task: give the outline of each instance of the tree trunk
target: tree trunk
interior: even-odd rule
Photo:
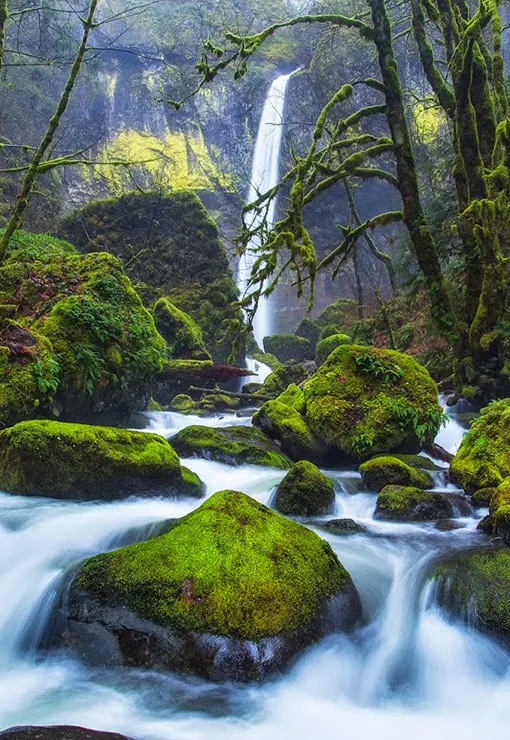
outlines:
[[[9,15],[8,8],[8,0],[0,0],[0,70],[1,70],[3,63],[4,50],[5,46],[6,30],[7,23]]]

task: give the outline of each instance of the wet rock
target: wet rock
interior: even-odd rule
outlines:
[[[285,364],[302,362],[306,360],[313,359],[313,351],[311,343],[308,339],[292,334],[280,334],[269,336],[264,338],[264,351],[275,356],[281,362]]]
[[[388,485],[410,486],[422,489],[433,488],[433,481],[431,477],[427,472],[411,466],[396,457],[388,456],[382,456],[368,460],[360,466],[359,471],[365,484],[369,490],[378,492]]]
[[[76,650],[86,662],[111,666],[128,665],[192,673],[217,680],[224,679],[245,680],[262,678],[272,672],[281,670],[306,646],[332,630],[346,630],[353,626],[361,614],[360,599],[350,577],[337,559],[329,545],[308,529],[273,512],[242,493],[227,490],[214,495],[195,511],[180,520],[171,532],[160,537],[90,559],[80,568],[69,594],[69,622],[62,638],[65,645]]]
[[[342,536],[349,536],[355,534],[367,533],[369,530],[364,526],[349,518],[341,518],[339,519],[333,519],[323,523],[317,523],[317,526],[335,535]]]
[[[303,460],[295,464],[278,486],[273,504],[275,509],[283,514],[293,516],[318,516],[326,513],[331,510],[335,499],[335,491],[332,483],[313,463]]]
[[[391,521],[432,521],[442,519],[450,519],[454,512],[452,504],[440,493],[421,490],[417,488],[392,485],[384,488],[378,496],[375,514],[376,519]]]
[[[131,740],[125,736],[120,734],[94,730],[76,726],[57,725],[55,726],[19,726],[10,728],[1,732],[0,737],[4,740]]]

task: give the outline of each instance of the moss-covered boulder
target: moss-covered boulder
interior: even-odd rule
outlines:
[[[282,469],[287,469],[291,467],[291,461],[282,452],[280,448],[258,429],[246,426],[237,426],[218,428],[213,428],[205,426],[191,425],[180,431],[172,439],[172,445],[181,457],[197,457],[236,466],[247,464],[260,465]]]
[[[317,516],[328,513],[334,504],[335,494],[333,483],[312,463],[304,460],[296,463],[287,474],[278,487],[273,502],[274,508],[283,514],[291,516]]]
[[[23,422],[0,432],[0,489],[12,494],[71,499],[118,499],[129,495],[154,494],[202,496],[205,487],[196,475],[182,466],[175,451],[165,439],[157,435],[114,428],[41,420]]]
[[[450,470],[450,479],[472,494],[481,488],[498,487],[506,477],[510,476],[510,398],[490,404],[484,409],[464,437],[459,449],[452,462]]]
[[[223,491],[215,494],[196,510],[178,521],[169,533],[151,540],[92,558],[81,567],[71,587],[69,602],[69,622],[64,638],[86,658],[108,665],[123,664],[184,671],[216,679],[229,678],[239,680],[258,678],[283,667],[308,644],[332,629],[345,629],[353,625],[360,614],[359,598],[349,575],[338,561],[329,545],[308,529],[273,512],[244,494],[233,491]]]
[[[332,352],[338,347],[345,344],[351,344],[351,339],[347,334],[336,333],[323,338],[321,338],[316,347],[316,354],[315,361],[318,366],[322,365]]]
[[[411,466],[395,457],[389,456],[381,456],[369,460],[365,462],[360,466],[359,471],[365,484],[369,490],[378,492],[388,485],[409,486],[422,489],[433,488],[433,481],[431,477],[427,472]]]
[[[317,438],[344,456],[363,460],[375,455],[393,451],[414,452],[433,441],[445,416],[437,399],[437,387],[427,371],[410,356],[399,352],[354,345],[342,345],[333,352],[319,369],[303,386],[306,402],[306,421]]]
[[[275,369],[265,380],[260,389],[260,395],[273,395],[276,397],[285,391],[289,385],[300,385],[312,374],[307,364],[301,363],[291,365],[281,365]]]
[[[409,486],[387,485],[378,495],[375,513],[375,518],[390,521],[431,521],[451,518],[454,513],[452,504],[440,493],[428,491]]]
[[[296,336],[302,337],[306,339],[310,342],[312,349],[314,349],[320,337],[321,329],[319,325],[313,320],[307,317],[305,317],[300,323],[295,332]]]
[[[313,352],[311,343],[308,339],[292,334],[280,334],[269,336],[264,338],[264,351],[273,355],[283,364],[296,363],[302,362],[313,358]]]
[[[313,435],[303,416],[293,403],[304,397],[302,391],[293,398],[287,390],[277,400],[265,402],[252,418],[253,424],[258,427],[270,438],[278,441],[281,445],[282,450],[294,461],[307,460],[320,463],[326,460],[328,451],[326,447]],[[290,403],[285,403],[282,399],[287,399]]]
[[[7,424],[39,414],[48,414],[51,404],[69,418],[99,410],[131,411],[145,408],[155,376],[162,368],[167,349],[165,341],[157,331],[152,317],[144,307],[117,259],[111,255],[94,253],[83,256],[67,243],[47,236],[17,232],[12,239],[6,260],[0,267],[0,302],[9,308],[11,319],[1,328],[0,355],[3,372],[0,378],[0,421]]]
[[[467,624],[476,626],[481,630],[503,640],[508,644],[510,640],[510,551],[506,549],[483,552],[468,552],[457,555],[439,568],[435,574],[437,598],[442,607],[455,617],[464,620]]]
[[[327,324],[322,330],[320,334],[320,340],[324,340],[329,338],[335,335],[340,335],[344,336],[350,340],[342,343],[351,343],[349,335],[345,334],[342,330],[341,326],[334,324]]]
[[[108,251],[120,258],[132,279],[146,286],[141,294],[148,306],[163,294],[175,306],[190,315],[201,327],[208,350],[216,362],[226,362],[232,348],[232,339],[225,335],[225,322],[242,322],[242,312],[232,304],[238,300],[238,293],[229,266],[227,253],[220,239],[216,224],[209,216],[198,196],[191,189],[181,191],[132,193],[115,198],[93,202],[67,216],[59,225],[59,234],[70,241],[83,251]],[[132,258],[142,251],[136,260]]]
[[[206,348],[200,327],[190,316],[176,307],[165,297],[156,302],[153,311],[156,327],[168,344],[169,356],[175,359],[212,360]]]

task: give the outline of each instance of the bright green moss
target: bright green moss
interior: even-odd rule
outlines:
[[[225,491],[215,494],[196,510],[179,521],[171,532],[155,539],[92,558],[83,565],[73,587],[83,589],[101,602],[126,606],[141,616],[162,625],[186,631],[191,630],[246,639],[259,639],[306,626],[317,612],[324,600],[351,585],[351,578],[339,563],[329,545],[308,529],[273,512],[242,493]]]
[[[274,370],[265,380],[259,392],[262,395],[272,395],[277,396],[284,392],[291,384],[299,385],[310,376],[310,372],[301,364],[293,365],[282,365]]]
[[[442,410],[437,399],[437,387],[425,368],[421,367],[411,356],[398,352],[353,345],[340,345],[303,387],[306,399],[306,419],[313,433],[324,443],[352,458],[364,459],[377,454],[395,451],[413,452],[433,441],[444,418]]]
[[[302,362],[304,360],[311,359],[313,355],[312,347],[310,341],[304,337],[300,337],[294,334],[279,334],[270,336],[264,338],[264,348],[265,352],[272,354],[282,363]]]
[[[293,516],[318,516],[327,513],[331,508],[335,499],[335,491],[332,483],[313,463],[303,460],[296,463],[287,474],[278,487],[274,501],[274,507],[283,514]]]
[[[316,352],[316,356],[315,360],[318,366],[322,365],[332,352],[339,346],[351,343],[351,339],[347,334],[336,333],[323,338],[317,343]]]
[[[451,465],[450,472],[451,480],[459,484],[468,492],[473,493],[480,488],[493,487],[498,487],[506,477],[510,476],[510,399],[505,399],[491,404],[482,410],[480,417],[474,421],[470,430],[464,437],[460,447]]]
[[[176,307],[167,298],[162,298],[154,305],[153,312],[156,327],[167,343],[169,350],[169,356],[175,359],[211,360],[211,356],[206,350],[201,330],[197,323],[188,315]]]
[[[189,471],[183,476],[178,456],[169,443],[157,435],[114,428],[48,421],[26,421],[0,432],[0,489],[14,494],[47,496],[58,498],[114,498],[139,491],[167,490],[168,494],[179,492],[200,495],[202,486]]]
[[[438,586],[438,594],[440,603],[456,616],[461,618],[470,624],[475,624],[478,628],[495,636],[506,639],[510,638],[510,550],[503,549],[494,551],[478,553],[467,553],[459,555],[438,570],[435,575]]]
[[[260,431],[251,427],[238,426],[219,428],[212,428],[204,426],[192,425],[182,430],[172,438],[172,445],[181,457],[199,457],[233,465],[254,464],[283,469],[289,468],[291,464],[288,458],[280,452],[277,446]]]
[[[318,324],[313,320],[306,317],[301,321],[295,333],[298,336],[303,337],[309,341],[314,349],[320,337],[321,330]]]
[[[281,367],[282,363],[273,355],[268,353],[258,352],[253,352],[252,355],[253,359],[266,365],[274,371]]]
[[[350,339],[347,335],[343,333],[341,327],[336,324],[330,324],[325,326],[322,330],[320,334],[320,340],[328,339],[332,336],[337,335],[343,335],[349,339],[346,343],[351,343]]]
[[[266,402],[253,416],[252,421],[254,425],[261,428],[265,434],[281,443],[282,450],[294,460],[309,459],[317,461],[323,457],[324,450],[312,433],[302,415],[294,408],[278,400]]]
[[[430,475],[425,471],[412,467],[399,459],[391,456],[381,456],[369,460],[365,462],[360,466],[359,471],[367,488],[370,490],[379,492],[387,485],[409,486],[422,489],[433,488],[433,481]]]
[[[301,414],[304,414],[306,409],[306,401],[303,390],[294,384],[290,384],[284,392],[278,396],[277,401],[291,407]]]
[[[510,476],[505,478],[501,484],[495,489],[490,489],[494,491],[492,496],[490,500],[490,507],[493,512],[498,508],[505,505],[510,504]]]
[[[440,494],[408,486],[388,485],[378,494],[375,516],[380,519],[395,521],[428,521],[449,518],[453,515],[453,510],[449,502]]]

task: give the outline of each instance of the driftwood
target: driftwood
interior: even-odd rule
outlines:
[[[262,395],[252,393],[236,392],[228,391],[221,389],[199,388],[201,387],[190,386],[189,391],[192,392],[210,394],[219,394],[238,399],[243,400],[268,401],[275,400],[276,396]]]
[[[429,454],[434,458],[442,461],[447,463],[451,463],[454,457],[454,455],[441,446],[435,443],[434,443],[425,448],[425,452]]]
[[[236,378],[252,376],[256,374],[244,368],[240,368],[235,366],[221,365],[214,365],[206,361],[169,361],[158,375],[158,380],[163,381],[183,381],[188,380],[191,382],[196,379],[200,379],[215,382],[226,382]]]

